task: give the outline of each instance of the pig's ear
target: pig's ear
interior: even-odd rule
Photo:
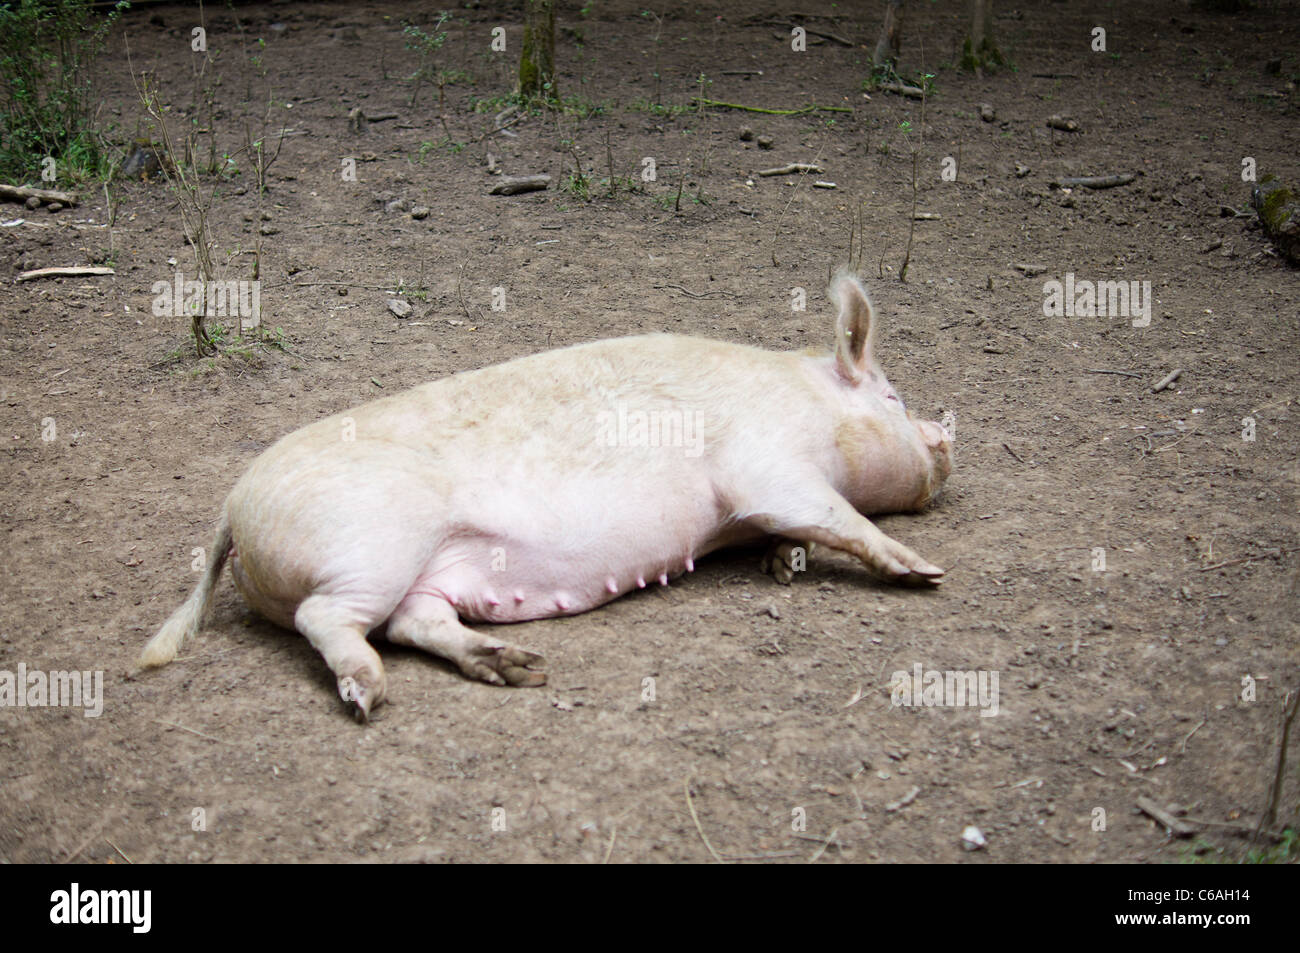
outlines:
[[[829,290],[831,299],[837,306],[835,356],[838,373],[847,381],[856,383],[875,370],[876,365],[872,352],[872,341],[876,322],[874,309],[860,281],[850,272],[842,270],[835,275]]]

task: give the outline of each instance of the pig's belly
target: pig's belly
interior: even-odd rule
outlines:
[[[529,493],[483,500],[493,510],[479,518],[461,519],[409,591],[447,598],[464,620],[505,623],[581,613],[636,589],[661,585],[694,568],[694,560],[712,550],[755,534],[728,521],[709,484],[688,485],[673,487],[622,488],[619,498],[607,497],[602,486],[578,485],[542,496]]]

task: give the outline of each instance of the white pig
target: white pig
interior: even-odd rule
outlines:
[[[385,669],[366,637],[386,628],[386,639],[450,659],[467,675],[495,684],[541,685],[540,655],[465,627],[460,620],[505,623],[584,613],[629,591],[694,570],[694,560],[720,547],[776,536],[777,569],[787,568],[792,546],[818,543],[853,554],[879,577],[907,583],[937,583],[944,572],[879,530],[863,513],[921,510],[951,471],[951,438],[938,423],[915,420],[884,376],[872,351],[875,312],[857,277],[841,271],[829,291],[838,308],[833,351],[776,352],[692,337],[658,334],[586,343],[444,378],[316,422],[288,435],[254,460],[225,502],[203,580],[142,651],[142,666],[162,666],[196,632],[226,560],[246,603],[271,621],[304,634],[336,675],[340,695],[362,721],[386,696]]]

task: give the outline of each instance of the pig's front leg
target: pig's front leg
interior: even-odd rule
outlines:
[[[457,665],[465,675],[497,685],[534,687],[546,684],[546,674],[531,667],[543,659],[540,655],[508,643],[489,638],[461,624],[455,609],[446,600],[427,593],[412,593],[405,598],[390,618],[387,631],[389,641],[418,648],[447,659]]]
[[[737,499],[737,515],[763,531],[797,541],[809,541],[847,552],[859,558],[873,573],[886,580],[907,584],[937,584],[945,572],[880,530],[823,480],[810,474],[805,480],[793,480],[786,486],[767,485],[755,499]]]

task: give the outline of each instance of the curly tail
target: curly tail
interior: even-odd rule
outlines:
[[[210,603],[212,594],[231,549],[232,536],[228,517],[224,506],[214,541],[207,554],[207,566],[202,578],[187,600],[175,611],[146,645],[140,655],[140,665],[145,668],[162,666],[174,660],[186,639],[195,635]]]

